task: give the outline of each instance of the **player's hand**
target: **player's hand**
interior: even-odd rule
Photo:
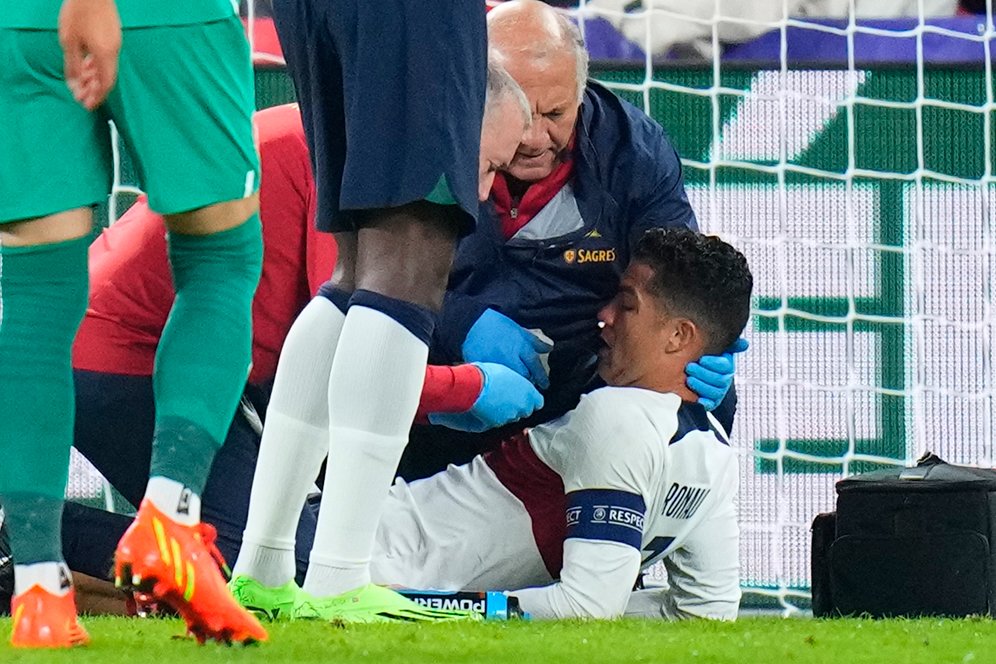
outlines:
[[[430,423],[446,426],[453,429],[477,433],[491,429],[526,417],[544,405],[543,396],[538,392],[530,381],[503,365],[491,363],[473,363],[483,373],[483,385],[479,395],[469,410],[462,413],[429,413],[428,418]]]
[[[542,389],[549,387],[549,379],[539,354],[549,352],[553,347],[538,338],[511,319],[492,309],[486,309],[470,329],[462,346],[462,351],[465,361],[493,363],[504,365]]]
[[[59,41],[64,54],[64,66],[66,82],[75,99],[88,110],[93,110],[99,106],[113,87],[117,77],[118,57],[122,40],[120,20],[114,0],[64,0],[58,19]]]
[[[728,348],[722,355],[701,357],[698,362],[689,363],[685,370],[688,377],[686,381],[687,386],[699,396],[698,402],[708,410],[714,410],[724,399],[733,382],[735,370],[734,355],[745,351],[749,346],[748,340],[741,337]]]

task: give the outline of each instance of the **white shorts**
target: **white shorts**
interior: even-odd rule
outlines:
[[[399,479],[391,488],[376,538],[371,568],[373,582],[420,589],[459,590],[506,590],[548,584],[553,581],[543,562],[533,536],[531,520],[523,504],[502,485],[481,457],[477,457],[469,465],[453,466],[430,478],[409,483]]]

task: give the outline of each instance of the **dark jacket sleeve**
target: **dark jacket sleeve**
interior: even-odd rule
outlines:
[[[647,163],[636,166],[643,172],[652,173],[653,177],[647,179],[634,192],[630,204],[631,237],[633,242],[651,227],[685,227],[697,230],[698,226],[695,215],[690,205],[684,186],[680,157],[663,130],[655,122],[655,127],[645,128],[650,135],[639,158]]]
[[[586,90],[582,113],[582,145],[591,156],[589,161],[598,182],[618,205],[632,244],[648,229],[658,227],[685,227],[697,230],[698,224],[685,190],[680,157],[662,126],[647,114],[598,83],[590,82]]]

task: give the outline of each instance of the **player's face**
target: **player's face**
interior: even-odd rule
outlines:
[[[576,60],[574,54],[568,51],[560,51],[543,60],[538,61],[521,54],[514,54],[506,58],[505,64],[508,71],[523,89],[533,111],[531,127],[525,133],[507,171],[512,177],[527,182],[535,182],[548,176],[560,163],[573,134],[579,108],[576,74]]]
[[[646,376],[654,372],[662,357],[662,349],[666,332],[666,318],[656,300],[646,288],[653,275],[652,267],[639,263],[632,263],[625,272],[616,295],[597,315],[603,325],[601,335],[604,345],[599,352],[598,373],[610,386],[639,386],[644,384]]]
[[[482,126],[479,171],[479,197],[481,201],[487,200],[497,171],[507,169],[515,154],[517,147],[525,129],[522,109],[513,99],[507,99],[496,108],[485,114]]]

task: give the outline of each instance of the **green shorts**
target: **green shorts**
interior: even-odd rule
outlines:
[[[140,186],[148,194],[150,207],[161,214],[184,212],[219,202],[244,198],[259,188],[259,166],[251,127],[254,99],[252,66],[241,22],[235,17],[203,24],[125,29],[116,85],[101,108],[90,114],[75,102],[64,81],[62,55],[55,30],[0,29],[0,134],[0,223],[37,217],[96,204],[106,199],[113,181],[114,168],[108,120],[113,120],[135,164]]]

